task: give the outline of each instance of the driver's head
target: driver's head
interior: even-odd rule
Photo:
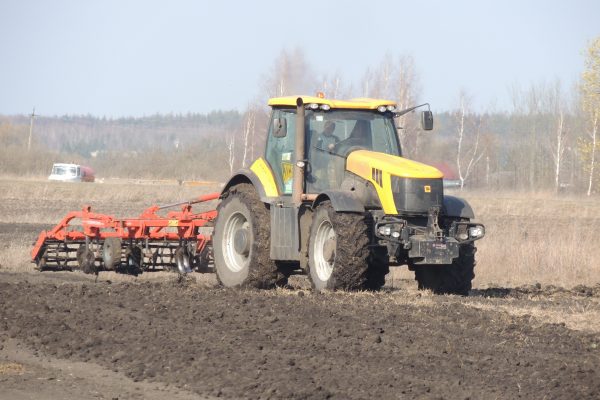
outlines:
[[[335,130],[336,125],[335,124],[333,121],[327,121],[325,124],[323,132],[323,135],[328,136],[332,135]]]

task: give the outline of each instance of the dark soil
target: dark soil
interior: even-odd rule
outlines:
[[[133,380],[167,383],[203,395],[230,398],[358,399],[425,398],[439,399],[490,398],[533,398],[600,399],[600,336],[571,330],[561,325],[536,323],[532,319],[468,307],[461,298],[390,292],[367,294],[328,293],[320,294],[295,290],[257,291],[210,288],[185,280],[163,282],[115,283],[100,280],[96,283],[79,273],[60,273],[14,274],[0,273],[0,344],[16,340],[40,355],[95,364],[124,374]],[[513,293],[490,293],[498,298]]]

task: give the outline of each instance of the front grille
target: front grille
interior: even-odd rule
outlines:
[[[431,207],[437,206],[441,207],[443,200],[443,184],[441,178],[429,179],[404,178],[395,176],[391,176],[391,185],[396,208],[399,214],[405,213],[412,214],[426,214]]]

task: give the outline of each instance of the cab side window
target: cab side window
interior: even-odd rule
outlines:
[[[282,194],[291,194],[292,190],[292,183],[296,125],[295,110],[274,109],[272,113],[266,148],[266,159],[274,173],[276,181]],[[285,124],[285,135],[282,135],[282,131],[275,132],[276,128],[275,125],[281,126]]]

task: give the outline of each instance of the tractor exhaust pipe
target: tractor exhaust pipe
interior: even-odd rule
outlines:
[[[300,206],[302,201],[304,180],[305,166],[305,111],[302,97],[298,97],[296,102],[297,104],[296,129],[295,156],[293,170],[292,202],[296,206]]]

